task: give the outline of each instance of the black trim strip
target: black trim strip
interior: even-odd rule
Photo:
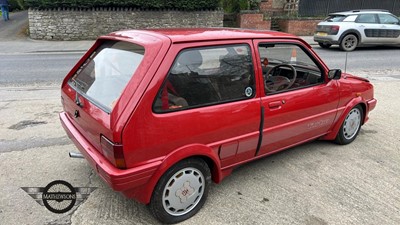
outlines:
[[[260,150],[263,138],[264,119],[264,117],[265,109],[263,105],[261,108],[261,117],[259,131],[259,138],[256,151],[255,154],[255,156],[257,156]]]

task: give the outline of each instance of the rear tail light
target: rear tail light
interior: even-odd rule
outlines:
[[[118,144],[116,144],[111,141],[105,137],[106,136],[101,135],[101,146],[103,154],[113,165],[120,169],[126,169],[125,158],[124,160],[123,150],[123,146]]]
[[[340,28],[341,27],[337,25],[333,25],[333,27],[332,25],[329,33],[333,35],[339,34],[338,33]]]

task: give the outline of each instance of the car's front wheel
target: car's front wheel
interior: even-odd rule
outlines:
[[[340,43],[340,45],[339,46],[341,50],[346,51],[354,51],[358,44],[358,38],[353,34],[349,34],[345,36]]]
[[[194,158],[189,158],[191,159],[184,160],[171,167],[161,178],[155,188],[149,206],[151,212],[158,220],[164,223],[177,223],[187,219],[196,214],[205,203],[211,181],[211,174],[208,165],[202,159]]]
[[[360,105],[358,105],[353,108],[350,111],[343,122],[335,140],[336,143],[341,144],[343,145],[348,144],[355,140],[360,130],[362,124],[363,116],[363,111]]]
[[[321,48],[327,49],[331,47],[332,45],[333,44],[324,43],[320,42],[318,43]]]

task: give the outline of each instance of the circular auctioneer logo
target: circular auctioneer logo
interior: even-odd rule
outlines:
[[[42,194],[42,198],[44,206],[49,210],[54,213],[65,213],[72,209],[76,202],[77,196],[75,188],[67,182],[62,180],[55,180],[47,185],[44,189]]]

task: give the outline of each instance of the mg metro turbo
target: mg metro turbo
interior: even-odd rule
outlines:
[[[163,29],[159,30],[132,30],[116,32],[100,37],[65,78],[62,84],[62,96],[63,112],[59,115],[64,129],[94,170],[112,189],[149,206],[150,211],[159,220],[165,223],[176,223],[189,218],[198,212],[206,200],[211,181],[218,183],[237,166],[312,140],[331,140],[341,144],[349,144],[354,140],[376,104],[372,84],[366,79],[329,69],[305,41],[295,36],[279,32],[231,29]]]

